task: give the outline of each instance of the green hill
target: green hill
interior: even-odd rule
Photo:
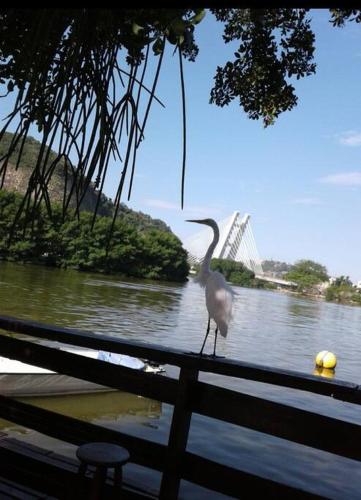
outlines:
[[[16,165],[21,145],[17,145],[14,152],[10,157],[3,188],[8,191],[14,191],[21,194],[25,193],[28,186],[29,178],[36,163],[41,143],[32,137],[28,137],[25,141],[20,163],[17,170]],[[138,230],[150,229],[154,228],[169,232],[171,232],[170,228],[161,220],[153,218],[146,214],[132,210],[121,202],[117,216],[125,222],[134,225]],[[48,187],[49,196],[52,201],[62,203],[63,198],[64,186],[66,179],[66,168],[65,161],[61,160],[55,169]],[[81,211],[88,211],[93,212],[97,203],[99,192],[94,188],[94,184],[91,183],[80,207]],[[99,205],[98,212],[99,215],[112,216],[114,212],[114,205],[111,199],[102,194]],[[14,135],[10,133],[6,132],[0,142],[0,161],[6,154]],[[69,192],[73,177],[68,167],[67,182],[67,192]],[[48,166],[58,157],[54,151],[50,151],[49,155]]]

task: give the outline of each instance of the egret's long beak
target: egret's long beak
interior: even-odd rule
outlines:
[[[203,223],[203,220],[184,220],[187,222],[199,223]]]

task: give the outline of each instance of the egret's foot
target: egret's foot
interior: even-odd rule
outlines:
[[[206,358],[206,357],[210,358],[217,357],[223,357],[225,356],[220,356],[212,354],[209,354],[201,352],[187,351],[183,351],[184,354],[193,355]]]
[[[201,352],[187,351],[182,352],[185,354],[199,356],[206,357],[204,356],[208,356],[210,355]]]

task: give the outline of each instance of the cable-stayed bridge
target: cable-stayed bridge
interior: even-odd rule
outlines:
[[[218,258],[227,259],[243,263],[249,269],[254,272],[256,277],[265,281],[272,282],[279,286],[294,287],[296,283],[278,278],[266,276],[262,268],[262,263],[257,248],[250,221],[250,215],[246,213],[242,218],[239,212],[235,211],[232,215],[221,221],[217,221],[220,232],[220,238],[213,254],[213,258]],[[184,247],[188,252],[188,259],[191,264],[196,264],[201,262],[213,238],[213,231],[208,227],[187,238],[183,243]]]
[[[214,258],[227,259],[243,263],[247,268],[251,270],[257,275],[263,275],[261,260],[259,256],[250,222],[250,214],[245,214],[242,218],[237,210],[232,215],[221,221],[217,222],[220,230],[220,238],[213,255]],[[189,258],[189,262],[193,264],[201,262],[213,238],[213,232],[209,227],[198,232],[184,241],[184,247],[188,252]]]

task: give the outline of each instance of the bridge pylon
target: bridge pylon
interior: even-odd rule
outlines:
[[[213,256],[216,258],[228,259],[234,261],[241,262],[249,269],[258,275],[263,275],[261,260],[259,256],[252,229],[250,222],[250,214],[245,213],[242,218],[239,212],[235,211],[232,215],[219,222],[220,236],[219,242],[214,252]],[[198,232],[183,242],[184,247],[188,252],[190,264],[200,263],[205,255],[207,249],[213,238],[213,233],[209,227]]]

